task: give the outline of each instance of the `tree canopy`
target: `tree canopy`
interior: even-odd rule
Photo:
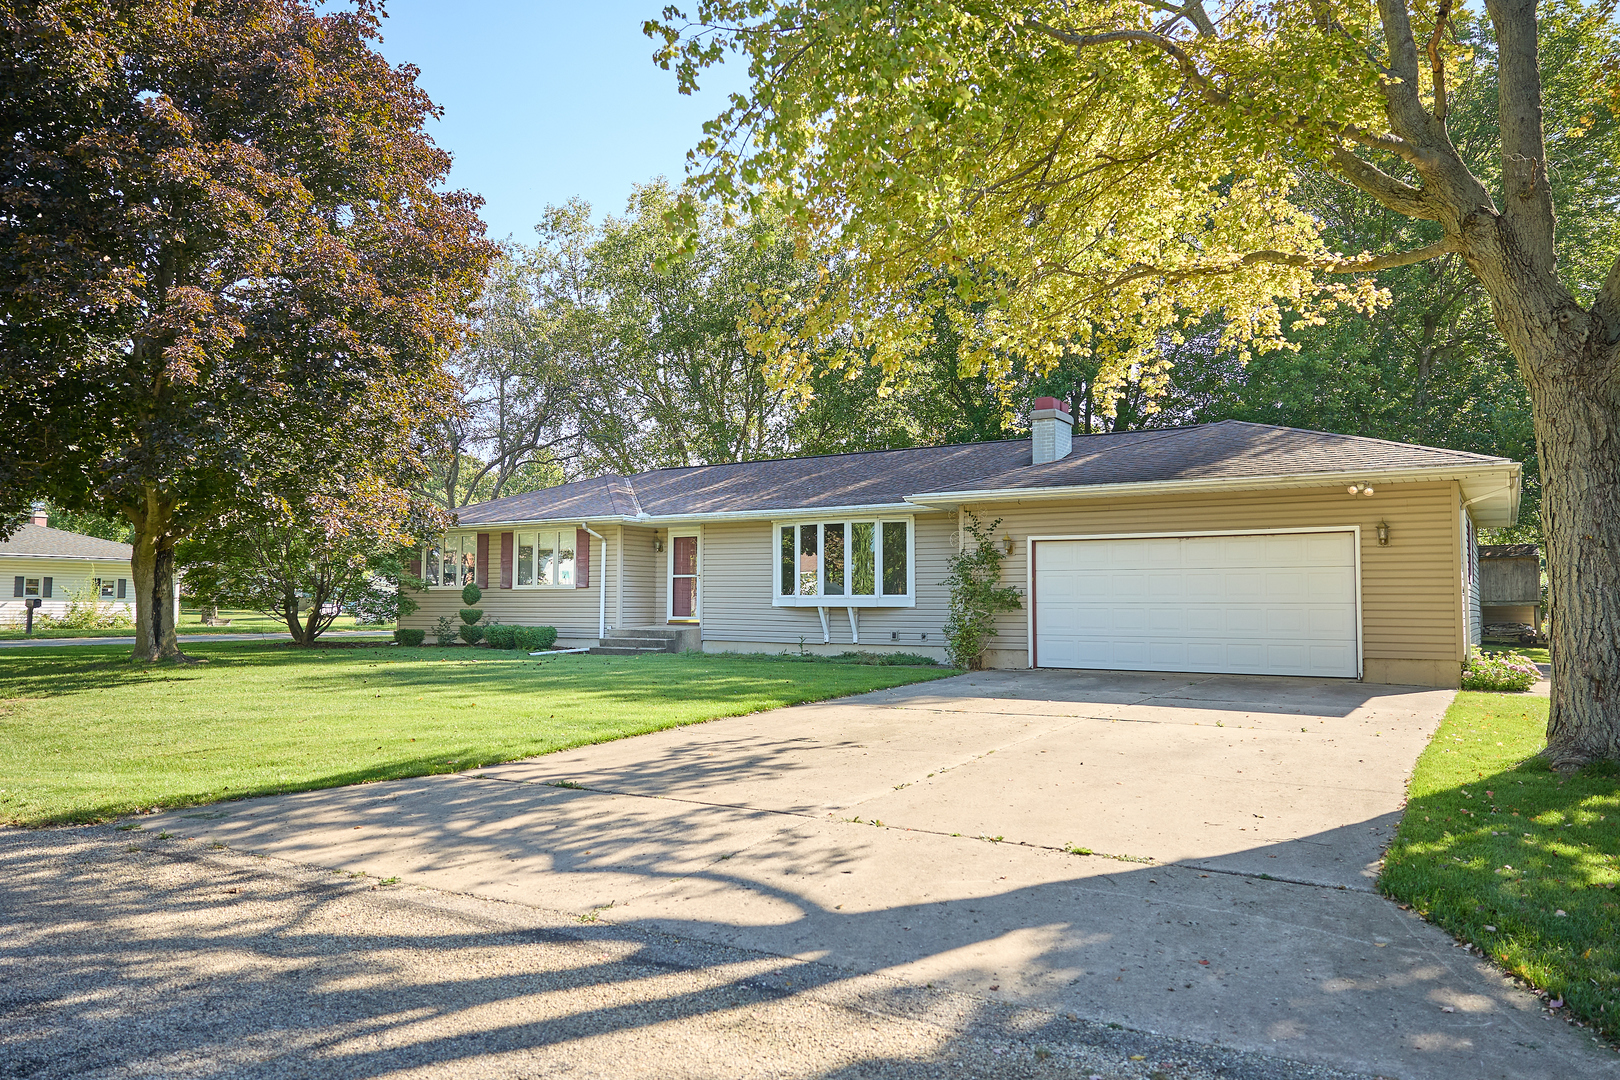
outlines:
[[[10,444],[0,476],[0,501],[12,506],[41,493],[63,508],[118,514],[134,527],[138,656],[177,655],[170,598],[175,542],[236,505],[261,505],[283,485],[320,482],[339,490],[368,476],[399,484],[415,477],[423,431],[441,418],[454,391],[443,365],[490,255],[471,194],[441,190],[451,161],[422,131],[437,109],[416,84],[414,68],[390,66],[375,50],[380,9],[369,0],[318,9],[302,0],[10,0],[0,4],[0,126],[9,150],[0,179],[0,409]]]
[[[1093,361],[1104,390],[1215,315],[1222,345],[1250,355],[1288,347],[1290,324],[1312,326],[1343,306],[1365,311],[1384,300],[1369,274],[1454,255],[1488,300],[1494,325],[1525,383],[1532,403],[1552,585],[1553,694],[1548,753],[1561,768],[1620,755],[1620,710],[1607,690],[1620,680],[1620,546],[1620,235],[1576,226],[1560,236],[1552,175],[1564,168],[1590,185],[1575,201],[1612,208],[1617,197],[1613,167],[1580,136],[1613,119],[1614,5],[1570,0],[1548,10],[1582,31],[1544,56],[1536,0],[1486,0],[1484,13],[1439,2],[1294,0],[1164,3],[1159,0],[1104,0],[1079,6],[1052,0],[900,0],[876,7],[857,0],[700,0],[691,19],[674,5],[646,28],[686,90],[729,52],[744,56],[753,86],[712,123],[692,158],[687,220],[704,198],[782,217],[827,264],[841,267],[805,310],[785,301],[761,304],[756,337],[778,386],[806,387],[822,356],[775,329],[780,318],[852,333],[852,343],[888,372],[902,369],[923,335],[918,308],[897,301],[922,286],[951,308],[970,362],[1001,383],[1020,358],[1043,369],[1070,355]],[[1324,216],[1302,206],[1301,188],[1314,182],[1354,189],[1401,223],[1364,249],[1334,247]],[[1495,116],[1451,130],[1453,92],[1484,83],[1496,100]],[[1564,129],[1545,124],[1547,86],[1591,106]]]

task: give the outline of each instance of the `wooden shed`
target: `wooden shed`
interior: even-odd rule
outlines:
[[[1539,546],[1532,544],[1480,545],[1479,556],[1482,615],[1486,636],[1517,636],[1538,633],[1541,625],[1541,564]]]

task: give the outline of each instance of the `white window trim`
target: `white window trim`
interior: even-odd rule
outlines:
[[[520,528],[513,528],[513,558],[512,577],[514,590],[560,590],[571,591],[577,588],[579,561],[579,546],[577,542],[578,528],[574,526],[562,527],[562,526],[550,527],[530,526],[527,530]],[[540,547],[537,539],[546,533],[558,536],[561,548],[561,537],[574,533],[573,579],[565,584],[556,582],[544,583],[518,584],[518,564],[521,536],[528,535],[536,538],[536,548]]]
[[[43,585],[44,575],[39,575],[31,578],[23,574],[24,580],[24,599],[43,599]],[[28,584],[31,580],[34,584],[31,591]]]
[[[420,549],[423,573],[422,578],[427,590],[448,590],[459,592],[465,587],[464,582],[451,585],[427,583],[427,552],[433,545],[429,542],[423,544]],[[477,533],[448,533],[438,538],[438,547],[440,552],[439,565],[442,570],[442,553],[452,536],[458,539],[467,538],[473,540],[475,561],[474,582],[476,582],[476,543]],[[458,553],[464,552],[464,548],[458,546]]]
[[[916,529],[914,516],[889,514],[865,515],[843,513],[839,514],[807,515],[772,521],[770,534],[772,603],[774,607],[848,608],[911,607],[916,606]],[[850,594],[782,595],[781,590],[781,528],[806,525],[844,524],[846,531],[846,589],[848,585],[847,554],[849,547],[849,527],[856,522],[877,522],[875,581],[876,594],[868,596]],[[883,595],[882,590],[882,525],[886,522],[904,522],[907,526],[907,590],[904,596]],[[818,543],[817,558],[818,590],[824,578],[824,543]],[[796,532],[795,552],[797,557],[798,537]]]
[[[672,529],[667,533],[665,582],[666,606],[666,623],[678,618],[684,622],[694,620],[701,622],[703,606],[703,562],[704,550],[703,531],[700,526],[688,530]],[[692,616],[676,616],[673,611],[673,593],[675,540],[679,537],[695,537],[697,545],[696,556],[696,583]]]

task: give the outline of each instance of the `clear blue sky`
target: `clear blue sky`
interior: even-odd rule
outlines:
[[[666,0],[587,0],[583,2],[500,0],[388,0],[381,50],[390,61],[420,67],[420,83],[445,114],[428,129],[437,143],[455,156],[450,185],[482,194],[491,238],[530,242],[544,206],[579,194],[599,213],[621,213],[632,186],[662,174],[677,182],[683,173],[686,151],[699,140],[701,124],[723,109],[727,91],[739,88],[742,65],[734,63],[705,81],[703,93],[687,98],[676,93],[675,74],[658,69],[650,59],[655,44],[640,32],[644,19],[657,16]]]

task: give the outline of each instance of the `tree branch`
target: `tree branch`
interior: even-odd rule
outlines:
[[[1438,220],[1441,214],[1424,192],[1390,175],[1346,149],[1336,146],[1332,151],[1332,160],[1347,181],[1389,209],[1406,216],[1428,220]]]
[[[1519,247],[1533,269],[1548,275],[1554,271],[1554,213],[1546,165],[1537,36],[1536,0],[1487,0],[1486,7],[1495,28],[1498,44],[1499,104],[1502,165],[1502,211]]]
[[[1620,256],[1617,256],[1595,298],[1592,307],[1592,315],[1602,322],[1608,342],[1612,344],[1620,342]]]
[[[1292,253],[1268,251],[1248,253],[1241,261],[1241,265],[1272,264],[1306,267],[1330,274],[1363,273],[1411,265],[1460,250],[1461,242],[1448,236],[1422,247],[1375,257],[1371,256],[1347,259],[1323,260]]]
[[[1451,0],[1441,0],[1437,13],[1434,28],[1427,45],[1427,54],[1430,62],[1434,92],[1434,118],[1443,125],[1448,115],[1448,108],[1445,84],[1445,70],[1444,61],[1439,48],[1445,26],[1451,10]]]

